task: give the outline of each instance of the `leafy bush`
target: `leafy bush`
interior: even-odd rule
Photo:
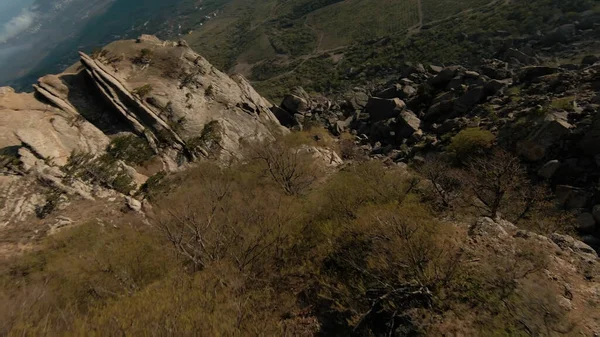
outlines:
[[[486,150],[490,148],[495,140],[495,136],[489,131],[478,128],[468,128],[461,131],[451,139],[451,143],[448,148],[448,150],[454,152],[459,160],[465,160],[472,156],[481,155]]]

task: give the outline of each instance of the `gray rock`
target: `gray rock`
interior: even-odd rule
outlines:
[[[569,210],[576,209],[580,209],[586,207],[589,200],[590,195],[584,190],[580,188],[575,187],[566,185],[558,185],[556,188],[555,193],[558,205],[565,208]]]
[[[439,74],[443,69],[443,68],[438,66],[432,65],[428,65],[427,70],[429,72],[432,74]]]
[[[466,71],[465,74],[465,78],[473,78],[475,79],[480,77],[481,76],[478,72],[472,71]]]
[[[522,82],[529,82],[536,78],[547,75],[555,74],[555,73],[559,72],[559,68],[555,67],[543,66],[533,66],[522,68],[519,74],[519,80]]]
[[[539,64],[539,60],[536,58],[532,56],[526,54],[518,50],[511,48],[505,53],[505,59],[511,59],[511,58],[515,59],[522,64],[527,65],[535,65]]]
[[[281,106],[283,108],[292,114],[301,113],[305,113],[308,109],[308,102],[304,98],[291,94],[289,94],[284,96]]]
[[[594,63],[599,62],[600,62],[600,58],[599,56],[591,55],[587,55],[582,59],[581,64],[585,66],[596,64]]]
[[[550,237],[551,240],[558,245],[561,249],[566,250],[571,250],[577,253],[583,254],[582,257],[586,258],[590,257],[597,258],[598,256],[596,252],[589,246],[581,241],[577,240],[570,236],[556,233],[553,233]]]
[[[399,98],[399,93],[402,89],[402,85],[398,84],[396,84],[383,90],[375,94],[375,97],[387,99]]]
[[[454,99],[450,100],[436,103],[430,106],[425,115],[424,119],[429,122],[435,122],[433,121],[443,122],[453,110],[454,106]]]
[[[456,93],[448,91],[449,92],[443,92],[439,94],[433,99],[432,104],[434,104],[444,102],[448,102],[454,99]]]
[[[583,232],[589,233],[594,231],[596,224],[594,217],[591,213],[585,212],[586,213],[582,213],[577,217],[578,229]]]
[[[546,179],[550,179],[555,173],[561,165],[560,161],[556,160],[552,160],[550,161],[549,161],[545,164],[538,171],[538,175]]]
[[[480,86],[476,86],[478,87],[471,88],[462,96],[457,99],[454,106],[454,110],[461,113],[465,113],[469,111],[473,107],[480,102],[486,97],[486,93],[484,87]]]
[[[278,120],[280,124],[289,128],[296,126],[296,121],[291,113],[277,106],[275,106],[270,109]]]
[[[417,92],[417,91],[413,86],[409,85],[405,85],[399,94],[399,98],[404,99],[406,99],[416,94]]]
[[[493,79],[486,83],[484,87],[486,92],[490,95],[494,95],[501,91],[507,87],[512,84],[512,79],[503,80],[499,80]]]
[[[559,43],[565,43],[569,41],[576,33],[576,28],[575,24],[565,24],[556,28],[550,32],[545,35],[542,40],[543,43],[550,46]]]
[[[365,109],[369,115],[370,120],[375,122],[392,118],[398,117],[400,113],[406,108],[406,104],[398,98],[390,99],[383,99],[375,97],[371,97],[369,100]]]
[[[595,253],[595,250],[590,247],[591,246],[600,247],[600,238],[597,237],[592,235],[583,235],[581,238],[583,243],[588,247],[584,246],[580,248],[583,251],[590,253],[590,254]]]
[[[596,115],[594,118],[593,124],[585,134],[579,144],[579,146],[585,154],[590,155],[595,155],[600,154],[600,115]]]
[[[488,217],[483,217],[478,219],[477,219],[475,223],[469,227],[469,236],[490,236],[500,238],[505,238],[509,237],[509,232],[517,229],[517,227],[511,223],[507,221],[499,219],[496,221]]]
[[[565,116],[558,114],[551,114],[553,115],[546,116],[542,124],[536,129],[534,129],[526,139],[517,143],[517,152],[526,158],[531,161],[537,161],[544,158],[548,149],[559,142],[564,137],[569,134],[573,126],[566,120]]]
[[[446,67],[435,76],[429,80],[429,84],[436,87],[442,87],[440,88],[446,87],[451,80],[455,77],[456,77],[461,67],[457,66],[454,66],[450,67]]]
[[[125,199],[127,207],[136,212],[141,212],[142,210],[142,202],[129,196],[128,195]]]
[[[436,130],[435,130],[437,134],[443,134],[460,129],[464,128],[467,124],[467,120],[464,118],[455,118],[453,119],[447,120]]]
[[[351,109],[355,110],[359,110],[363,109],[366,105],[369,99],[369,97],[365,92],[361,91],[353,91],[345,95],[345,97],[346,103],[350,105]]]
[[[406,110],[401,112],[398,121],[399,126],[398,131],[398,137],[403,138],[407,138],[420,129],[421,124],[421,120],[411,111]]]
[[[460,89],[463,83],[463,78],[460,76],[456,76],[450,81],[446,87],[446,90],[456,90]]]
[[[489,64],[483,65],[480,69],[482,74],[492,79],[502,80],[505,79],[512,78],[512,72],[508,69],[508,65],[506,63],[499,61],[495,64]]]

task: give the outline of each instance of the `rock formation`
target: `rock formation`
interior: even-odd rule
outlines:
[[[34,87],[35,93],[17,93],[9,87],[0,88],[0,145],[3,167],[0,181],[5,207],[0,215],[0,223],[6,224],[15,220],[22,220],[48,202],[47,190],[39,184],[61,190],[68,195],[78,195],[90,200],[106,193],[80,179],[73,179],[65,168],[74,153],[89,155],[86,160],[103,157],[111,140],[122,135],[135,135],[146,141],[160,164],[150,172],[177,170],[182,164],[209,156],[221,160],[241,156],[240,147],[243,142],[273,140],[275,133],[286,132],[270,109],[272,105],[259,95],[243,77],[238,75],[230,77],[218,70],[184,43],[162,41],[152,36],[143,36],[136,40],[114,42],[93,55],[80,53],[80,62],[60,74],[43,76]],[[138,187],[148,178],[123,161],[116,161],[110,174],[126,174]],[[15,193],[22,195],[15,200]]]

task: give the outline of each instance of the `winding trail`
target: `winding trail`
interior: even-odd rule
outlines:
[[[417,4],[418,14],[419,20],[417,24],[413,26],[408,28],[407,35],[408,36],[410,36],[416,34],[420,32],[423,26],[424,18],[422,3],[422,0],[417,0]]]

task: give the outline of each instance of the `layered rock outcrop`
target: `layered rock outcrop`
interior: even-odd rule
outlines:
[[[61,169],[66,166],[74,153],[84,154],[81,163],[90,163],[91,158],[103,158],[112,139],[127,135],[134,135],[146,141],[155,158],[151,169],[143,168],[144,174],[161,171],[173,171],[186,163],[206,157],[219,160],[242,156],[240,148],[244,142],[274,140],[274,134],[287,132],[271,111],[271,104],[259,95],[242,76],[236,75],[230,77],[216,69],[205,59],[191,50],[185,43],[162,41],[152,36],[143,36],[136,40],[114,42],[93,55],[80,53],[80,62],[60,74],[40,78],[33,93],[17,93],[10,87],[0,88],[0,150],[1,176],[11,177],[0,181],[0,188],[14,192],[4,194],[3,199],[14,198],[15,186],[26,186],[18,200],[2,200],[6,208],[0,214],[0,224],[20,221],[48,204],[48,191],[57,189],[66,195],[78,195],[90,200],[99,195],[113,195],[102,191],[73,175],[73,168]],[[97,162],[102,165],[114,165],[99,172],[83,167],[83,174],[95,181],[122,174],[139,187],[147,178],[128,163],[112,159]]]

